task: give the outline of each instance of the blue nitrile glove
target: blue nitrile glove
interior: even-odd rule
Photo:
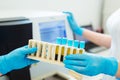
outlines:
[[[115,79],[118,80],[120,80],[120,78]]]
[[[12,51],[6,55],[0,56],[0,73],[5,74],[10,71],[17,69],[23,68],[31,64],[38,62],[39,61],[32,60],[27,58],[27,55],[32,53],[36,52],[37,48],[33,47],[35,48],[28,48],[28,46],[24,46],[24,47],[19,48]]]
[[[62,12],[66,14],[67,14],[67,19],[71,28],[74,33],[82,36],[84,29],[82,28],[80,28],[80,25],[79,27],[75,20],[72,13],[70,12]]]
[[[116,59],[112,57],[103,57],[98,55],[85,53],[86,54],[73,54],[66,56],[65,60],[64,61],[65,67],[73,70],[81,74],[83,74],[89,76],[93,76],[97,75],[101,73],[113,76],[115,76],[116,72],[117,74],[118,67],[118,63]]]

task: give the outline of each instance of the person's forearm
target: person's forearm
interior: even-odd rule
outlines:
[[[111,44],[111,36],[99,33],[95,32],[85,29],[84,28],[83,36],[90,41],[100,46],[103,46],[107,48],[110,48]]]
[[[120,62],[118,65],[118,70],[116,76],[118,78],[120,78]]]

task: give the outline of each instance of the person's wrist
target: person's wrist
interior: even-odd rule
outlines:
[[[83,35],[84,29],[85,28],[81,28],[81,37]]]
[[[4,64],[5,64],[4,60],[4,56],[0,56],[0,73],[3,74],[4,74]]]
[[[11,71],[10,66],[7,62],[6,59],[6,57],[7,55],[3,56],[0,56],[0,73],[4,75],[5,74],[10,71]],[[7,66],[9,65],[9,67]]]
[[[2,76],[1,72],[0,75],[1,76]]]
[[[79,35],[82,36],[84,31],[84,28],[82,28],[78,27],[74,32]]]
[[[107,75],[115,76],[117,72],[118,68],[118,64],[117,60],[113,57],[109,57],[111,58],[106,58],[105,63],[105,67],[103,71],[104,74],[109,74]]]

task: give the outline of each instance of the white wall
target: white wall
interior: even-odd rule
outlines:
[[[3,10],[12,10],[10,9],[15,10],[48,10],[63,11],[72,11],[74,14],[76,19],[79,24],[80,25],[89,24],[93,24],[94,28],[100,27],[101,19],[100,21],[101,17],[101,8],[102,0],[0,0],[0,11]]]
[[[115,11],[119,8],[120,8],[120,0],[104,0],[104,4],[103,15],[103,26],[106,33],[108,33],[107,29],[106,28],[106,22],[109,16]]]

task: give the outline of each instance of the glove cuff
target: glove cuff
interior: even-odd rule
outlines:
[[[106,65],[104,66],[106,66],[103,73],[106,74],[113,76],[115,76],[117,72],[118,68],[118,61],[113,57],[109,57],[111,58],[107,58],[106,63]]]
[[[10,71],[11,71],[9,67],[10,66],[6,66],[8,65],[6,62],[5,56],[0,56],[0,73],[4,75],[5,74]]]
[[[75,33],[81,36],[83,35],[84,29],[82,28],[78,28],[75,32],[74,30]]]

